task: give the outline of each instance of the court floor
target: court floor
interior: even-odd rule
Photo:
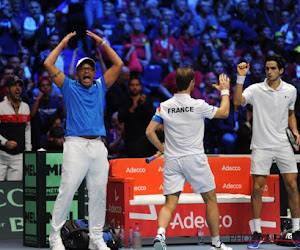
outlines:
[[[23,246],[23,244],[22,240],[17,239],[19,240],[0,240],[0,249],[4,249],[17,250],[21,249],[28,250],[47,249],[45,248],[36,248]],[[196,244],[172,244],[168,245],[168,250],[199,250],[210,249],[210,245],[209,244],[205,244],[200,246]],[[296,249],[294,247],[290,247],[278,246],[273,243],[265,243],[261,244],[259,249],[278,250]],[[231,247],[235,250],[243,250],[247,249],[246,244],[238,244],[234,243],[236,244],[226,244],[226,245]],[[143,249],[152,249],[154,248],[150,245],[146,245],[148,246],[143,246],[142,250]],[[127,248],[122,248],[125,249],[129,249]]]

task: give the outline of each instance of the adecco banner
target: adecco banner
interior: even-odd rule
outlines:
[[[22,238],[23,232],[23,187],[21,181],[12,181],[8,182],[4,181],[0,183],[0,240],[5,239],[18,239]]]
[[[127,159],[120,159],[110,160],[110,176],[126,178],[134,178],[134,195],[158,194],[162,194],[163,190],[163,178],[164,158],[159,158],[148,164],[146,163],[144,158],[129,158]],[[208,157],[209,164],[215,177],[217,187],[216,190],[219,193],[231,193],[235,194],[239,193],[246,194],[251,194],[251,181],[250,170],[251,162],[250,157]],[[184,193],[192,193],[193,191],[189,183],[187,183],[183,192]]]

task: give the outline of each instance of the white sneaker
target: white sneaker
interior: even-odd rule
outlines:
[[[158,234],[154,239],[153,241],[154,247],[155,250],[166,250],[167,248],[165,241],[165,236],[161,234]]]
[[[63,244],[62,243],[58,243],[49,247],[51,248],[49,249],[54,250],[65,250],[65,248]]]
[[[89,245],[89,249],[92,250],[110,250],[109,246],[108,248],[105,242],[103,241],[105,240],[94,241],[90,240]]]
[[[217,246],[211,245],[211,246],[210,250],[234,250],[230,247],[228,247],[223,243],[221,243],[220,247],[215,247]]]

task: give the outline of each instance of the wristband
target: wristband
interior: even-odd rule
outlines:
[[[106,44],[108,43],[104,40],[103,41],[100,46],[102,47]]]
[[[228,95],[230,95],[229,89],[225,89],[221,90],[221,96],[226,95],[230,96]]]
[[[166,152],[163,150],[159,152],[162,154],[164,154]]]
[[[243,85],[245,80],[246,76],[242,76],[238,75],[237,78],[236,83],[239,84]]]

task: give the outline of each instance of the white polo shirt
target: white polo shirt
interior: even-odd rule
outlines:
[[[156,111],[156,113],[152,119],[157,122],[164,124],[165,140],[165,160],[175,159],[184,156],[204,153],[203,143],[204,131],[204,118],[212,119],[217,111],[217,107],[210,105],[203,100],[199,99],[196,100],[192,98],[187,94],[175,94],[172,98],[160,104]]]
[[[252,137],[251,148],[272,148],[288,146],[289,142],[285,130],[288,125],[288,116],[289,110],[294,110],[297,94],[296,87],[281,80],[278,88],[274,90],[267,83],[265,78],[265,81],[251,85],[243,91],[243,95],[246,99],[246,103],[242,105],[244,106],[247,104],[253,105],[253,133]]]

